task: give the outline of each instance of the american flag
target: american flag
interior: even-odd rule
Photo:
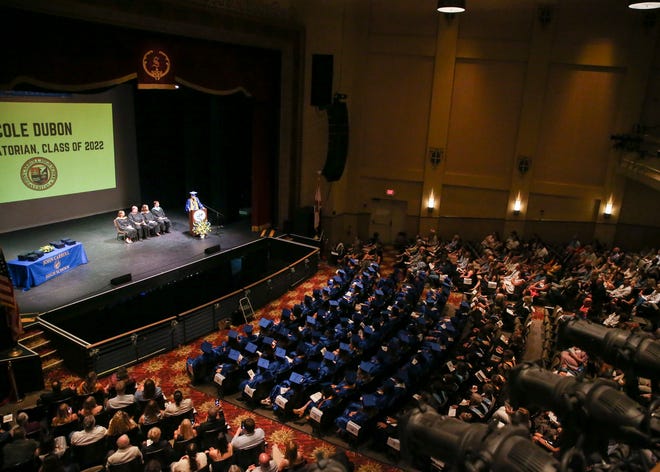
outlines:
[[[14,294],[13,285],[9,273],[7,264],[2,250],[0,248],[0,303],[5,309],[8,326],[11,331],[12,339],[17,342],[22,332],[22,325],[19,311]]]

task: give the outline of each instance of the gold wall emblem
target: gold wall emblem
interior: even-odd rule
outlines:
[[[142,64],[144,71],[151,77],[157,81],[166,76],[167,76],[170,71],[170,60],[167,54],[161,50],[149,50],[143,55]]]

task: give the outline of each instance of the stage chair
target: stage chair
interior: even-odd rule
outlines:
[[[124,241],[127,233],[119,229],[119,228],[116,223],[116,222],[113,221],[113,224],[115,228],[117,234],[116,235],[116,239],[119,240]]]

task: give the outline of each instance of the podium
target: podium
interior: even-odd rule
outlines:
[[[190,233],[194,235],[193,231],[193,227],[195,223],[199,223],[207,221],[207,208],[201,208],[203,209],[191,210],[189,212],[189,225]]]

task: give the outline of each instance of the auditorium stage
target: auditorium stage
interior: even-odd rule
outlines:
[[[81,242],[84,246],[89,262],[51,279],[44,283],[28,290],[14,289],[19,308],[22,314],[39,314],[84,298],[90,297],[112,289],[111,279],[130,273],[134,282],[207,257],[204,250],[219,244],[223,251],[257,240],[259,234],[251,232],[250,220],[246,219],[221,227],[213,226],[213,232],[204,239],[195,238],[189,232],[188,222],[184,213],[168,215],[173,224],[169,234],[130,244],[117,240],[113,223],[116,213],[112,212],[8,233],[0,234],[0,245],[8,262],[20,254],[36,249],[52,241],[68,238]]]

